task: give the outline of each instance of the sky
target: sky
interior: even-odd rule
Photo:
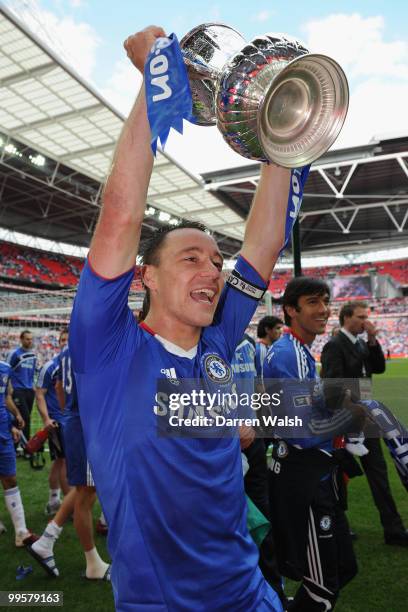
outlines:
[[[141,82],[141,76],[128,60],[122,46],[127,36],[151,24],[160,25],[169,34],[174,31],[179,39],[195,26],[207,22],[223,22],[235,28],[248,40],[256,35],[271,32],[283,32],[303,40],[310,51],[326,54],[337,60],[346,72],[351,92],[349,112],[343,129],[333,148],[340,148],[368,143],[375,136],[389,136],[408,133],[407,107],[408,103],[408,3],[401,0],[384,1],[315,1],[268,2],[263,0],[211,2],[121,0],[114,2],[103,0],[4,0],[3,4],[16,10],[20,17],[82,76],[94,86],[109,102],[125,115],[129,112]],[[183,167],[195,174],[245,164],[246,160],[233,152],[223,140],[217,129],[186,124],[184,136],[171,133],[166,149]]]

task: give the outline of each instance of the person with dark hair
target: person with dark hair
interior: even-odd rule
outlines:
[[[281,610],[279,599],[258,568],[258,552],[247,531],[240,445],[236,432],[222,427],[196,437],[158,434],[158,426],[169,427],[169,404],[162,405],[158,387],[168,384],[175,393],[188,379],[206,393],[216,388],[229,392],[232,383],[231,358],[251,319],[285,241],[285,231],[288,206],[298,206],[309,168],[289,170],[269,164],[262,167],[261,178],[247,222],[242,253],[224,287],[222,255],[213,237],[198,227],[176,227],[165,232],[144,249],[143,282],[149,293],[142,324],[137,325],[127,304],[143,221],[153,159],[144,92],[143,88],[120,136],[104,192],[101,213],[78,288],[70,324],[70,346],[87,451],[101,504],[108,522],[115,608],[122,612],[133,610],[233,610],[239,612]],[[128,38],[124,45],[133,64],[143,72],[146,58],[157,38],[165,36],[162,29],[153,26]],[[225,415],[229,407],[223,402],[216,409]]]
[[[371,399],[371,375],[384,373],[386,366],[384,355],[380,344],[377,339],[377,331],[374,324],[370,321],[367,304],[361,301],[354,301],[343,305],[339,313],[340,332],[323,347],[321,358],[322,368],[321,376],[330,380],[327,385],[333,401],[339,401],[348,388],[356,399]],[[368,431],[363,444],[370,451],[360,458],[383,527],[385,543],[392,545],[408,546],[408,534],[393,498],[388,477],[387,467],[384,457],[378,432]],[[367,333],[367,341],[362,340],[359,335]],[[333,379],[344,379],[340,383]]]
[[[202,232],[206,232],[207,231],[205,226],[199,222],[188,220],[183,220],[176,226],[163,226],[153,233],[151,237],[142,245],[141,249],[142,265],[158,265],[160,248],[167,235],[173,231],[184,229],[195,229]],[[148,314],[150,307],[150,292],[149,287],[145,285],[142,276],[142,284],[145,290],[145,295],[143,301],[142,308],[138,315],[138,322],[141,322],[145,320]]]
[[[56,513],[61,505],[60,494],[62,489],[63,494],[67,495],[70,487],[67,482],[65,456],[62,437],[62,429],[66,414],[61,411],[55,389],[55,387],[58,377],[58,365],[57,356],[43,364],[43,366],[40,371],[36,385],[35,393],[37,408],[43,422],[44,427],[48,428],[48,440],[50,456],[52,463],[49,474],[49,499],[46,505],[45,513],[51,515]],[[62,330],[59,336],[59,347],[61,351],[68,342],[68,330]]]
[[[34,399],[34,378],[37,360],[35,352],[33,350],[33,334],[28,330],[23,330],[20,335],[20,340],[21,346],[11,351],[7,357],[7,361],[11,367],[11,375],[10,380],[13,391],[13,400],[18,408],[24,420],[25,424],[22,431],[27,441],[30,437],[30,431],[31,415]]]
[[[275,341],[279,339],[282,333],[283,321],[279,318],[275,316],[267,315],[259,320],[257,328],[257,335],[259,339],[263,340],[264,343],[269,346]]]
[[[27,544],[33,543],[37,538],[26,526],[25,514],[21,496],[16,477],[16,456],[13,442],[17,443],[21,435],[21,427],[23,423],[19,411],[12,398],[9,385],[9,380],[11,373],[11,365],[0,360],[0,480],[4,493],[5,503],[13,524],[15,532],[15,545],[20,548]],[[5,530],[4,524],[0,523],[0,533]],[[16,419],[19,426],[16,428]]]
[[[263,373],[263,367],[268,348],[277,340],[281,337],[283,329],[283,322],[279,317],[268,315],[258,321],[257,331],[258,341],[256,344],[255,365],[259,389],[262,387]]]
[[[110,581],[110,565],[102,560],[95,545],[92,520],[92,509],[96,500],[96,493],[92,475],[87,458],[83,433],[79,414],[77,390],[68,347],[64,345],[55,360],[57,370],[55,391],[60,407],[64,412],[65,418],[62,424],[64,448],[66,460],[67,478],[71,489],[66,495],[53,520],[49,522],[41,537],[34,543],[26,546],[26,550],[41,566],[48,575],[58,577],[59,573],[54,556],[54,546],[61,534],[65,523],[73,514],[74,526],[84,553],[86,565],[85,578],[89,580]]]
[[[339,333],[341,328],[340,327],[339,325],[334,325],[331,330],[330,335],[331,337],[335,337]]]
[[[340,506],[338,489],[341,483],[336,463],[334,437],[346,432],[363,419],[365,413],[361,407],[350,404],[332,412],[326,405],[319,381],[315,361],[310,349],[316,335],[324,333],[330,313],[330,289],[323,280],[307,277],[296,277],[287,284],[282,301],[287,332],[270,347],[264,367],[264,381],[266,390],[272,394],[276,389],[280,393],[281,403],[275,410],[280,414],[299,417],[302,422],[302,427],[286,428],[284,436],[276,429],[269,480],[271,514],[280,572],[285,576],[302,582],[289,609],[293,611],[322,612],[333,609],[341,588],[355,576],[357,567],[344,509]]]

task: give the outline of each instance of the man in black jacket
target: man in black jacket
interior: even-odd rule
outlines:
[[[346,378],[340,387],[330,382],[326,387],[326,393],[335,407],[347,387],[356,399],[369,399],[370,393],[370,381],[372,374],[382,374],[385,370],[385,359],[381,346],[376,337],[377,330],[372,322],[368,318],[368,308],[365,302],[355,301],[344,305],[340,310],[339,317],[341,329],[339,333],[330,339],[323,349],[321,358],[322,368],[321,377],[328,379]],[[388,544],[408,546],[408,533],[405,529],[391,493],[386,466],[379,438],[377,433],[377,437],[367,437],[364,443],[370,453],[360,458],[364,470],[383,526],[385,542]],[[367,342],[358,337],[362,332],[367,332]]]

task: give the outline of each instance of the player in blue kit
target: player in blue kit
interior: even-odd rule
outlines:
[[[49,437],[48,441],[52,463],[49,475],[49,499],[46,506],[46,514],[52,515],[56,513],[61,505],[60,492],[62,489],[63,494],[67,495],[70,488],[68,484],[66,476],[65,455],[63,447],[62,432],[63,423],[66,419],[66,414],[61,410],[55,388],[58,378],[59,363],[57,356],[44,364],[40,371],[36,385],[35,393],[37,406],[44,425],[49,431]],[[64,348],[68,340],[68,332],[64,330],[60,333],[59,340],[60,351]]]
[[[13,391],[13,399],[19,410],[25,422],[23,433],[27,441],[30,437],[30,427],[31,415],[34,399],[34,378],[37,359],[33,347],[33,337],[30,331],[26,330],[20,333],[20,340],[21,346],[11,351],[8,356],[7,360],[11,367],[11,373],[10,378]]]
[[[114,155],[112,169],[105,188],[101,214],[78,290],[71,319],[70,346],[88,457],[109,528],[109,548],[112,558],[112,580],[116,607],[118,611],[245,612],[281,610],[281,604],[257,566],[258,552],[247,531],[239,438],[228,436],[190,438],[157,436],[157,381],[164,381],[176,391],[185,379],[194,379],[206,391],[216,388],[231,389],[231,359],[256,307],[283,244],[290,185],[301,191],[308,171],[291,171],[269,165],[263,168],[260,184],[247,223],[244,245],[234,271],[223,290],[222,257],[215,241],[199,225],[181,226],[156,234],[143,251],[143,279],[149,301],[144,322],[138,326],[126,302],[133,277],[153,160],[143,91],[126,121]],[[127,39],[125,47],[134,65],[142,71],[148,52],[157,37],[165,36],[161,28],[151,27]]]
[[[27,551],[42,567],[50,576],[57,577],[59,573],[54,557],[54,546],[62,531],[64,524],[70,515],[74,512],[74,525],[85,555],[86,565],[85,577],[90,580],[110,580],[110,566],[101,559],[95,546],[93,535],[92,510],[96,497],[94,483],[87,459],[78,407],[78,400],[75,381],[71,366],[71,360],[69,350],[65,347],[55,360],[57,382],[56,387],[56,393],[65,417],[62,422],[64,449],[66,458],[68,483],[73,489],[69,491],[54,518],[47,526],[42,535],[35,543],[26,547]]]
[[[343,481],[336,457],[334,437],[360,427],[364,414],[363,408],[349,402],[333,411],[327,406],[319,381],[315,360],[310,349],[316,335],[324,333],[330,313],[330,291],[328,285],[319,279],[299,276],[288,283],[282,299],[287,332],[269,348],[263,371],[265,388],[269,393],[278,390],[281,400],[279,411],[281,416],[298,417],[303,422],[301,426],[286,429],[284,435],[276,433],[269,479],[271,513],[280,572],[285,576],[302,582],[290,607],[290,611],[326,612],[333,609],[341,588],[356,575],[357,569],[348,526],[340,493]]]
[[[14,404],[11,395],[8,391],[9,380],[11,373],[11,367],[7,362],[0,361],[0,478],[4,491],[6,505],[11,517],[15,531],[15,546],[20,547],[35,542],[36,536],[27,529],[25,519],[25,515],[20,492],[17,485],[16,472],[16,457],[14,443],[17,443],[20,437],[20,430],[14,426],[10,411],[17,417],[18,415],[21,425],[23,422],[17,408]]]
[[[263,367],[269,347],[281,337],[283,330],[283,322],[279,317],[268,315],[259,320],[257,328],[257,334],[258,340],[256,344],[255,364],[257,379],[257,389],[262,390],[263,388]]]

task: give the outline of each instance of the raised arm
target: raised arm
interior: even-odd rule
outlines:
[[[269,279],[284,242],[285,227],[291,171],[287,169],[270,164],[262,167],[260,180],[247,221],[243,247],[241,253],[256,269],[265,280]]]
[[[110,172],[104,189],[102,209],[90,248],[89,261],[96,272],[105,277],[112,278],[119,275],[134,266],[138,249],[146,202],[148,188],[153,165],[153,157],[150,145],[150,130],[147,117],[144,88],[143,84],[139,95],[123,128],[114,155]],[[133,65],[143,73],[145,60],[156,38],[166,35],[161,28],[151,26],[128,38],[123,44]]]

